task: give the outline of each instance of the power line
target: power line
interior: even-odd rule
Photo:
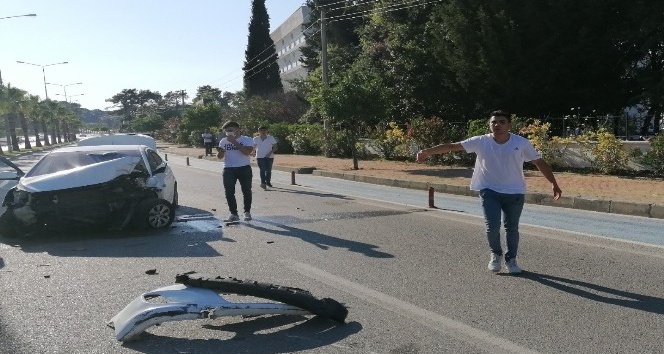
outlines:
[[[428,4],[443,1],[441,0],[436,0],[420,3],[423,0],[413,0],[413,1],[390,5],[369,10],[363,11],[331,17],[329,19],[330,23],[339,21],[352,19],[356,18],[365,17],[372,14],[379,13],[385,13],[414,7],[419,6],[423,6]],[[402,6],[405,5],[412,4],[415,3],[414,5],[406,6]]]
[[[347,3],[345,5],[334,8],[327,9],[327,11],[331,11],[329,12],[336,11],[342,9],[347,9],[354,6],[367,5],[373,2],[378,2],[378,0],[363,0],[365,1],[359,0],[361,1],[356,1],[351,4],[348,4],[349,1],[341,1],[336,3],[340,3],[343,2]],[[318,6],[322,8],[332,5],[333,4],[327,4],[329,5]]]
[[[368,0],[363,3],[361,1],[357,2],[355,2],[352,4],[344,6],[341,6],[334,9],[329,9],[330,11],[351,6],[355,6],[368,3],[369,2],[373,1],[377,2],[379,0]],[[328,7],[334,5],[342,3],[348,4],[349,1],[347,0],[342,0],[344,1],[340,1],[324,5],[320,5],[316,7],[323,8]]]
[[[275,53],[267,57],[252,67],[248,69],[242,69],[243,73],[234,77],[231,79],[220,84],[220,86],[224,86],[226,84],[234,81],[243,76],[245,72],[250,72],[255,70],[273,57],[277,55],[276,51]],[[319,20],[316,20],[307,27],[302,32],[303,35],[308,35],[305,33],[319,22]],[[261,69],[257,72],[250,75],[247,77],[251,77],[261,71],[268,67],[273,63],[271,62],[267,65]],[[268,49],[269,47],[264,50],[258,55],[251,60],[255,59]],[[273,59],[276,63],[278,57]],[[231,75],[226,75],[227,77]],[[214,80],[217,81],[219,80]]]

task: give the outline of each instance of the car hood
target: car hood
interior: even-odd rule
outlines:
[[[60,171],[51,174],[47,174],[31,177],[25,177],[21,179],[18,185],[18,189],[33,193],[60,190],[94,185],[110,181],[120,176],[129,174],[134,170],[137,164],[141,161],[140,157],[125,156],[120,158]]]

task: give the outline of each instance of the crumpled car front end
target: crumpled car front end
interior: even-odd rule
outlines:
[[[149,196],[152,191],[144,185],[147,176],[141,156],[124,156],[116,154],[107,156],[91,163],[72,164],[70,168],[57,170],[50,173],[30,173],[8,192],[3,203],[7,210],[0,216],[0,235],[11,237],[56,231],[65,229],[70,230],[97,228],[123,228],[130,220],[133,209],[137,202]],[[45,172],[51,172],[50,167],[41,165]],[[55,161],[45,163],[63,163],[56,158]]]

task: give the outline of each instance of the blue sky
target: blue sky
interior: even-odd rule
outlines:
[[[248,26],[251,14],[251,0],[203,0],[185,1],[163,0],[108,0],[104,1],[82,0],[0,0],[0,17],[14,16],[35,13],[37,17],[20,17],[0,20],[0,66],[3,82],[45,98],[42,67],[16,63],[20,61],[43,65],[67,61],[69,63],[45,67],[46,81],[66,86],[67,95],[86,109],[103,109],[110,106],[106,99],[126,88],[147,89],[162,93],[184,89],[192,99],[198,86],[209,85],[231,93],[242,89],[242,69],[247,41]],[[304,0],[265,0],[270,19],[271,31],[277,27],[303,4]],[[64,100],[63,86],[46,85],[50,99]]]

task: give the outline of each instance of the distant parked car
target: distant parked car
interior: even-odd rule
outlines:
[[[152,148],[142,145],[103,145],[99,146],[76,146],[57,149],[46,155],[25,174],[7,159],[0,158],[0,180],[15,180],[19,182],[5,196],[3,203],[7,210],[0,216],[0,235],[11,237],[61,230],[88,229],[121,229],[131,226],[142,228],[158,229],[170,226],[174,219],[178,200],[177,182],[170,168]]]

